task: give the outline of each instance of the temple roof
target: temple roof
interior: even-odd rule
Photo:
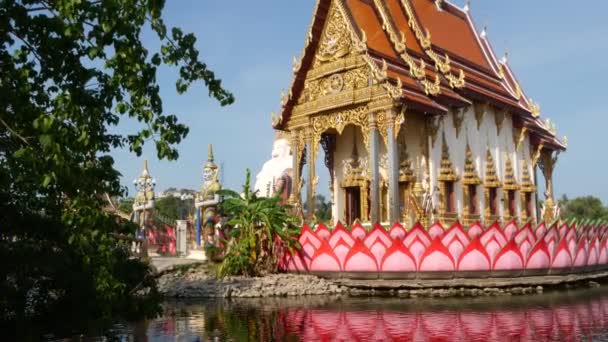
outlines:
[[[475,102],[488,103],[497,108],[505,110],[512,114],[518,125],[524,127],[548,148],[563,150],[566,146],[555,136],[555,132],[539,119],[540,109],[526,97],[506,59],[499,62],[492,48],[485,29],[479,34],[467,8],[462,9],[444,0],[318,0],[307,41],[287,99],[283,103],[280,122],[274,127],[279,128],[290,116],[296,101],[303,88],[307,72],[311,67],[332,1],[339,2],[352,26],[366,46],[366,52],[379,67],[386,65],[388,77],[393,84],[400,84],[403,88],[403,101],[410,109],[430,114],[447,114],[450,107],[461,107],[470,105]],[[424,68],[416,78],[412,71],[412,66],[405,58]],[[429,91],[429,85],[434,83],[434,91]]]

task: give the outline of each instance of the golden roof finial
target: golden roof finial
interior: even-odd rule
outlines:
[[[211,143],[210,145],[209,143],[208,148],[208,161],[210,162],[214,162],[213,148]]]
[[[148,167],[148,161],[146,160],[144,160],[144,166],[141,174],[139,178],[144,180],[149,179],[151,178],[150,173]]]
[[[213,149],[212,144],[209,144],[208,147],[208,159],[206,163],[204,164],[204,168],[216,169],[218,168],[214,161]]]

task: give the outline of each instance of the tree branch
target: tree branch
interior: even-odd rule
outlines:
[[[30,145],[28,141],[23,137],[15,131],[0,117],[0,123],[10,132],[15,136],[18,138],[27,145],[29,146]]]

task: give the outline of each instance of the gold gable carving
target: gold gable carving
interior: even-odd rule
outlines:
[[[317,79],[307,80],[298,102],[300,104],[307,102],[314,101],[324,96],[337,94],[343,92],[356,90],[366,88],[371,84],[371,69],[367,66],[362,66],[355,69],[339,72]]]
[[[329,13],[319,45],[315,60],[315,64],[318,64],[336,60],[344,57],[351,53],[353,45],[353,38],[342,11],[336,6],[334,1]]]

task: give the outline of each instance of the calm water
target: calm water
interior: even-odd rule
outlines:
[[[215,301],[166,302],[164,316],[154,320],[127,325],[119,325],[107,333],[107,340],[130,341],[370,341],[566,341],[592,340],[597,341],[608,341],[608,288],[600,288],[549,293],[528,296],[439,299],[352,298],[346,299],[324,298]]]

